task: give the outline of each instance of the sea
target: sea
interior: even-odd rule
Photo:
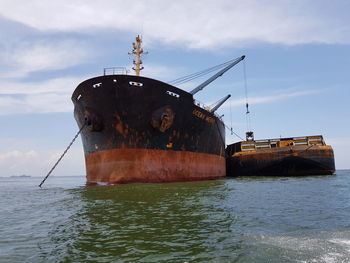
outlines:
[[[350,170],[338,170],[335,175],[325,176],[283,177],[240,177],[206,181],[148,184],[134,184],[86,186],[84,176],[65,176],[51,175],[41,189],[37,186],[43,178],[37,177],[0,177],[0,262],[183,262],[325,262],[329,263],[350,262]]]

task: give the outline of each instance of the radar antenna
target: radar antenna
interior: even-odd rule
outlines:
[[[140,76],[140,71],[145,68],[144,67],[140,65],[142,64],[141,56],[145,54],[148,54],[148,52],[144,52],[142,48],[141,49],[142,39],[139,35],[136,38],[136,42],[133,42],[133,48],[132,52],[127,53],[130,55],[134,55],[133,65],[134,63],[135,67],[131,68],[135,71],[135,75],[137,76]]]

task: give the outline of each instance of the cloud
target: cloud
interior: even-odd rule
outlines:
[[[78,77],[76,78],[59,78],[41,82],[25,83],[15,83],[13,82],[3,83],[0,88],[0,115],[38,113],[63,112],[72,112],[73,106],[70,97],[75,88],[85,77]],[[269,103],[295,97],[315,94],[321,90],[304,90],[285,93],[287,92],[267,96],[249,97],[249,104],[258,104]],[[240,107],[246,103],[245,97],[240,99],[231,100],[222,105],[221,109],[232,107]],[[161,75],[167,72],[171,74],[169,70],[160,66],[153,65],[149,70],[149,73],[155,75]],[[207,105],[212,105],[214,101],[204,103]]]
[[[1,62],[4,66],[0,74],[0,77],[5,78],[21,78],[26,77],[29,73],[39,71],[57,70],[64,69],[77,65],[87,61],[92,57],[92,52],[89,53],[87,47],[79,41],[66,40],[56,41],[44,41],[41,40],[37,41],[15,43],[10,47],[5,48],[7,49],[0,50],[0,54]]]
[[[192,48],[216,48],[224,46],[238,46],[243,43],[260,42],[292,44],[316,42],[323,43],[350,43],[350,34],[343,34],[348,32],[347,17],[340,12],[336,19],[330,19],[335,10],[331,8],[319,12],[328,2],[319,1],[317,11],[311,1],[282,1],[262,0],[237,1],[219,0],[215,1],[205,0],[199,2],[155,0],[137,1],[131,5],[125,1],[113,0],[92,1],[88,0],[71,1],[65,0],[48,2],[36,0],[21,1],[17,0],[0,0],[1,6],[0,13],[1,21],[8,21],[0,29],[9,32],[8,27],[17,28],[22,24],[15,37],[3,38],[0,43],[0,114],[51,112],[64,112],[72,110],[70,96],[76,85],[88,76],[67,77],[74,72],[61,72],[61,77],[53,78],[55,71],[68,69],[75,66],[87,66],[86,62],[99,55],[92,46],[97,43],[85,40],[80,36],[103,31],[102,38],[106,38],[105,31],[115,34],[117,30],[125,32],[138,32],[143,31],[145,44],[151,45],[156,42],[162,42],[181,45]],[[170,79],[182,69],[153,64],[148,64],[143,74],[158,79]],[[269,97],[250,98],[250,103],[261,103],[298,95],[294,94],[280,95]],[[245,100],[235,100],[231,106],[243,105]],[[193,83],[181,87],[189,90],[193,88]],[[41,73],[39,76],[32,73]]]
[[[73,105],[70,98],[73,91],[78,84],[86,78],[82,76],[74,78],[73,77],[59,78],[38,82],[0,82],[0,115],[17,114],[39,113],[60,112],[72,112],[73,109]]]
[[[0,165],[1,171],[5,171],[10,174],[0,174],[3,176],[18,175],[23,174],[27,174],[28,168],[30,166],[34,163],[38,164],[39,162],[40,164],[40,159],[38,153],[32,150],[30,151],[24,152],[16,150],[13,150],[8,152],[0,154]]]
[[[63,77],[37,81],[26,81],[0,80],[0,115],[19,114],[43,113],[58,112],[73,112],[73,105],[71,101],[71,95],[78,84],[89,77],[87,74],[75,77]],[[168,78],[174,75],[176,70],[156,64],[149,64],[143,73],[150,77],[158,79],[163,78]]]
[[[86,76],[82,76],[80,77],[69,77],[55,78],[47,80],[36,82],[20,82],[2,81],[0,87],[0,95],[16,95],[14,94],[23,95],[33,94],[52,93],[59,93],[68,94],[72,93],[75,88]]]
[[[164,81],[171,78],[175,75],[175,76],[178,75],[181,70],[182,69],[170,67],[152,63],[147,63],[147,67],[142,71],[142,75],[152,78]]]
[[[70,94],[47,94],[43,93],[45,94],[26,95],[16,98],[9,96],[0,97],[0,115],[20,114],[41,113],[64,112],[73,112],[73,105],[70,100]]]
[[[87,55],[84,49],[76,43],[66,42],[60,43],[43,43],[37,43],[33,46],[27,49],[23,49],[19,50],[13,54],[12,59],[18,66],[22,66],[26,71],[53,70],[66,68],[77,64],[81,62]]]
[[[312,0],[300,1],[286,0],[282,1],[268,0],[249,0],[245,1],[223,0],[216,0],[190,1],[184,0],[172,1],[161,0],[135,1],[131,4],[121,0],[110,0],[94,1],[90,0],[70,1],[66,0],[54,1],[47,1],[33,0],[29,1],[11,0],[2,0],[2,6],[0,14],[4,17],[42,31],[73,32],[86,32],[104,29],[113,29],[128,32],[143,32],[146,41],[160,41],[168,43],[184,45],[191,48],[216,48],[226,46],[241,46],[251,43],[264,42],[290,45],[308,43],[350,43],[349,17],[345,11],[349,7],[346,1],[331,2],[327,1],[317,1],[317,6]]]
[[[62,150],[51,151],[45,150],[31,150],[27,151],[13,150],[4,153],[0,153],[0,176],[5,176],[20,175],[24,174],[34,176],[44,176],[50,169],[62,154]],[[72,148],[62,161],[54,172],[54,174],[65,175],[81,175],[85,174],[84,167],[84,156],[81,148]]]
[[[300,96],[311,95],[319,92],[320,91],[312,90],[306,90],[302,91],[298,91],[286,93],[276,94],[268,96],[253,97],[249,97],[248,103],[251,104],[260,104],[273,102]],[[246,104],[246,99],[244,98],[240,98],[242,99],[231,100],[230,102],[223,105],[222,108],[235,107],[239,107]]]

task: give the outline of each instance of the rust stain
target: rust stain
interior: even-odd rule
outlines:
[[[151,124],[153,128],[157,129],[162,132],[164,132],[170,128],[174,122],[175,114],[171,108],[169,107],[171,106],[165,106],[156,110],[152,113]]]
[[[121,134],[125,139],[128,134],[128,124],[123,125],[123,123],[119,115],[117,113],[115,116],[118,122],[115,126],[116,131]]]
[[[202,180],[212,179],[225,176],[226,172],[225,163],[225,158],[217,155],[209,154],[180,151],[145,149],[113,149],[109,150],[105,150],[89,154],[85,156],[87,172],[87,181],[90,183],[98,182],[117,183],[142,182],[162,182],[179,181]]]
[[[311,162],[300,170],[292,170],[288,171],[288,174],[293,175],[305,175],[304,171],[308,171],[308,174],[332,174],[334,171],[334,153],[332,147],[327,145],[321,146],[314,146],[310,148],[310,146],[295,146],[291,149],[288,143],[285,143],[285,147],[269,149],[260,149],[257,151],[247,151],[235,153],[227,159],[228,165],[231,167],[227,169],[228,176],[233,176],[236,174],[249,172],[253,170],[258,173],[271,172],[265,170],[262,172],[259,170],[266,165],[278,164],[278,163],[291,157],[298,158],[298,160],[311,160]],[[317,167],[317,162],[324,164]],[[326,163],[330,164],[329,168]],[[311,166],[313,170],[309,170]],[[331,164],[333,159],[333,165]]]
[[[168,148],[173,148],[173,144],[174,143],[170,142],[165,146]]]

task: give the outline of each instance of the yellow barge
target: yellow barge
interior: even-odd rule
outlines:
[[[335,170],[334,157],[333,149],[330,145],[326,145],[325,141],[321,135],[311,136],[273,139],[259,140],[254,140],[253,137],[249,140],[247,135],[247,140],[228,145],[226,149],[226,166],[227,176],[293,176],[316,175],[326,175],[333,174]]]

